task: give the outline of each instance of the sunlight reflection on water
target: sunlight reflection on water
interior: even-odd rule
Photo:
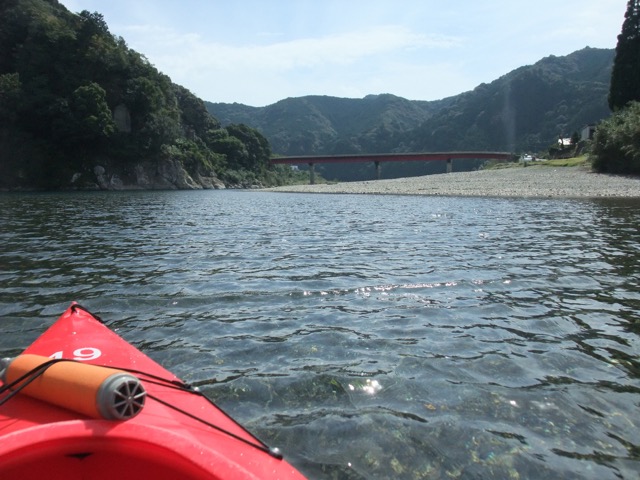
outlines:
[[[108,194],[25,194],[0,196],[0,314],[2,318],[0,357],[18,353],[61,313],[71,300],[78,300],[110,323],[119,333],[205,393],[288,457],[311,478],[631,478],[639,470],[640,370],[637,313],[640,309],[640,209],[635,201],[516,200],[457,198],[287,195],[250,192],[125,192]]]

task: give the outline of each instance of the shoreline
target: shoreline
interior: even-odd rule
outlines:
[[[296,185],[267,188],[260,191],[292,193],[359,194],[491,197],[525,198],[529,197],[558,198],[640,198],[640,177],[593,173],[583,167],[564,167],[530,166],[466,172],[457,172],[395,179],[347,182],[332,184]]]

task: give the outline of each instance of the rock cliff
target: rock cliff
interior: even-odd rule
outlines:
[[[192,174],[188,173],[180,161],[172,159],[161,159],[156,162],[146,161],[134,164],[132,170],[129,166],[126,170],[112,166],[106,161],[101,164],[96,165],[91,173],[74,173],[71,182],[72,188],[104,190],[156,189],[160,190],[185,189],[225,189],[225,184],[211,172],[196,172]]]

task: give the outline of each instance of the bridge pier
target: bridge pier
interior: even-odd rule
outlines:
[[[310,163],[312,162],[308,163],[309,167],[309,181],[310,185],[314,185],[315,183],[315,176],[314,163]]]
[[[381,179],[381,168],[380,161],[374,161],[376,173],[376,179],[379,180]]]
[[[451,173],[452,171],[452,160],[451,158],[447,158],[446,163],[446,173]]]

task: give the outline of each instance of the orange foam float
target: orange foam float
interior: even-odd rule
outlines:
[[[82,414],[92,418],[100,418],[112,420],[124,420],[136,416],[143,409],[146,392],[138,378],[124,371],[70,360],[56,360],[36,354],[24,354],[8,361],[2,379],[4,384],[15,384],[14,390],[19,389],[20,393]]]

